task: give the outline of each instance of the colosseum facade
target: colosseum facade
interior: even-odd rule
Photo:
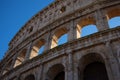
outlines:
[[[5,55],[5,56],[0,63],[0,79],[3,80],[120,80],[120,26],[116,26],[115,28],[110,28],[108,24],[108,20],[117,16],[120,16],[120,0],[55,0],[55,1],[31,18],[18,32],[9,43],[9,48]],[[81,31],[83,27],[92,24],[96,25],[98,32],[88,35],[84,37],[81,37]],[[67,34],[67,42],[63,44],[59,45],[58,46],[58,41],[60,37],[64,35],[65,34]],[[42,54],[38,54],[39,50],[42,46],[44,46],[44,50]]]

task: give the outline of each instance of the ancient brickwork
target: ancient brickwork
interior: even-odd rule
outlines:
[[[99,78],[98,74],[99,75],[101,75],[101,79],[97,79],[100,80],[119,80],[120,78],[120,26],[116,26],[115,28],[110,28],[108,24],[108,21],[112,18],[118,16],[120,16],[120,0],[56,0],[51,4],[45,8],[34,16],[22,27],[14,37],[9,44],[9,49],[6,53],[5,57],[4,58],[0,63],[0,79],[3,80],[91,80],[93,77],[90,76],[95,76],[93,80]],[[99,31],[95,33],[84,37],[81,37],[81,30],[87,25],[91,25],[89,24],[94,24],[98,30]],[[58,45],[58,41],[60,37],[65,34],[69,35],[67,37],[68,41],[64,44],[60,45]],[[39,50],[42,46],[44,46],[44,50],[42,54],[38,54]],[[99,70],[97,75],[94,70],[94,69]],[[92,75],[88,74],[92,72]],[[104,73],[103,76],[101,73]]]

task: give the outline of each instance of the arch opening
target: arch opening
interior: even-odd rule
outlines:
[[[108,23],[110,28],[114,28],[115,27],[120,26],[120,8],[119,7],[115,7],[117,8],[108,9],[106,16],[107,16]]]
[[[108,78],[108,74],[107,73],[105,64],[104,60],[101,55],[95,53],[91,53],[89,54],[88,54],[84,56],[80,59],[79,67],[78,72],[79,70],[79,74],[78,74],[80,79],[83,80],[110,80]]]
[[[27,78],[26,76],[24,80],[35,80],[35,76],[31,74],[32,75],[28,75]]]
[[[105,66],[103,63],[99,62],[95,62],[88,64],[84,70],[83,76],[84,74],[84,80],[108,80],[108,78]]]
[[[65,72],[63,71],[59,73],[58,73],[54,79],[55,80],[64,80],[65,78]]]
[[[38,54],[42,54],[44,51],[45,46],[43,44],[39,49]]]
[[[27,49],[25,49],[21,52],[20,53],[15,62],[14,68],[15,67],[20,65],[24,62],[26,55]]]
[[[47,76],[48,80],[65,80],[65,76],[64,67],[62,64],[57,64],[53,66],[48,70],[46,78]]]
[[[109,20],[114,17],[119,16],[120,16],[120,8],[113,8],[115,9],[110,9],[107,11],[107,15],[106,15],[108,20]]]
[[[67,42],[68,41],[67,38],[68,34],[65,34],[61,36],[58,40],[58,45],[61,45]]]
[[[45,40],[42,39],[38,41],[33,45],[31,52],[30,57],[31,60],[34,56],[35,57],[38,55],[43,53],[44,51],[44,46],[45,48],[44,44],[45,46]]]
[[[78,23],[76,28],[77,38],[83,37],[94,33],[98,32],[97,27],[95,24],[96,24],[96,22],[94,18],[92,17],[89,17],[81,19],[79,23]]]
[[[110,28],[114,28],[115,27],[120,26],[120,16],[115,17],[111,18],[108,22]]]
[[[12,65],[13,60],[9,60],[11,61],[8,61],[7,65],[6,65],[4,70],[3,68],[3,74],[2,72],[3,75],[7,73],[13,66]]]
[[[58,30],[54,33],[54,34],[52,38],[51,47],[52,48],[57,47],[55,46],[61,45],[67,42],[67,36],[68,36],[67,32],[68,32],[66,28],[62,28]]]
[[[98,32],[97,27],[96,29],[96,25],[91,25],[93,24],[85,26],[84,26],[81,31],[81,37],[83,37],[94,33]]]

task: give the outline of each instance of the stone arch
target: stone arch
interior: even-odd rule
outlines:
[[[97,32],[99,31],[97,30],[96,25],[90,24],[91,25],[84,26],[81,30],[81,35],[79,36],[83,37]]]
[[[78,73],[80,79],[83,80],[91,80],[91,79],[94,80],[108,80],[108,76],[105,62],[104,58],[99,54],[95,53],[91,53],[87,54],[83,56],[82,57],[80,60],[79,65],[79,69],[78,67],[79,71],[79,75]],[[98,74],[102,73],[103,72],[106,74],[102,75],[102,79],[97,76],[98,77],[95,77],[92,79],[91,76],[96,76],[97,74],[94,70],[93,68],[95,68],[95,70],[99,72]],[[87,79],[88,77],[89,79]]]
[[[17,77],[16,76],[9,79],[10,80],[17,80]]]
[[[88,16],[90,17],[86,17],[81,19],[80,20],[77,24],[76,30],[77,36],[78,39],[79,37],[80,39],[81,35],[82,32],[81,32],[84,27],[87,26],[89,27],[89,25],[95,25],[96,27],[96,22],[94,18],[95,17],[90,16],[92,17]],[[96,28],[98,29],[97,26]]]
[[[107,10],[106,14],[108,22],[110,28],[117,27],[117,26],[120,26],[119,18],[120,19],[120,6],[117,7],[114,7]],[[112,26],[110,25],[110,21],[112,21],[112,24],[116,24],[115,22],[118,22],[117,25]],[[116,20],[116,21],[112,21],[112,20]],[[117,19],[118,19],[118,20]]]
[[[11,60],[6,63],[8,64],[6,64],[4,69],[3,70],[2,74],[4,74],[8,72],[10,69],[11,71],[13,59],[11,59]]]
[[[52,68],[51,66],[47,72],[46,77],[47,79],[45,80],[64,80],[65,78],[65,69],[63,65],[61,64],[56,64],[52,66]]]
[[[62,28],[61,28],[55,31],[55,32],[52,37],[51,48],[53,48],[57,46],[58,44],[58,39],[65,34],[67,34],[68,30],[64,27]]]
[[[37,40],[33,45],[30,56],[30,59],[38,55],[39,54],[41,54],[44,50],[43,48],[43,50],[41,53],[40,50],[43,46],[44,48],[45,43],[45,40],[43,39],[40,40]]]
[[[25,60],[26,55],[27,51],[27,49],[23,49],[23,50],[19,52],[21,53],[19,53],[14,65],[14,67],[18,66],[24,62]]]
[[[119,16],[120,16],[120,7],[114,7],[116,8],[112,8],[108,9],[106,15],[108,20],[109,20],[114,17]]]
[[[35,80],[35,76],[33,74],[29,74],[31,75],[26,76],[24,80]]]

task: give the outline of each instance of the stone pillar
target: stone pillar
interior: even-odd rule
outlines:
[[[73,80],[74,76],[73,71],[73,62],[72,53],[70,53],[72,52],[68,53],[66,64],[67,64],[65,68],[65,80]]]
[[[9,77],[5,77],[7,78],[4,78],[4,80],[9,80]]]
[[[42,80],[43,69],[43,65],[41,64],[37,72],[38,72],[37,75],[38,75],[36,80]]]
[[[118,45],[117,49],[118,48],[117,52],[117,56],[119,64],[120,64],[120,47]]]
[[[18,55],[14,55],[12,63],[10,69],[13,69],[16,61]],[[16,51],[15,53],[17,53]]]
[[[67,79],[68,77],[68,70],[66,66],[65,71],[65,80],[69,80]]]
[[[69,53],[68,56],[68,80],[73,80],[73,64],[72,53]]]
[[[79,78],[80,74],[79,76],[80,70],[79,72],[78,62],[76,61],[75,60],[73,64],[74,66],[74,80],[80,80]]]
[[[109,71],[110,70],[109,72],[111,72],[107,74],[109,74],[109,79],[112,80],[119,80],[120,78],[120,71],[119,66],[113,52],[112,49],[110,42],[107,41],[105,45],[106,46],[106,50],[109,56],[108,57],[108,62],[110,66],[108,66],[106,67],[109,68],[110,67]],[[108,70],[108,69],[107,69],[107,70]]]
[[[32,43],[34,42],[31,42],[28,47],[25,57],[25,61],[28,60],[29,60],[32,48]]]
[[[18,55],[18,51],[15,51],[16,54],[14,55],[12,64],[11,65],[11,69],[12,69],[17,66],[15,66],[15,65],[17,58],[19,54]]]
[[[68,41],[73,41],[71,40],[77,39],[76,28],[75,23],[74,25],[74,20],[72,20],[69,24],[68,28],[69,27],[68,37]]]
[[[96,10],[95,15],[96,25],[98,29],[98,31],[100,31],[104,30],[109,29],[107,18],[105,12],[101,10]]]
[[[46,36],[46,39],[44,51],[46,51],[50,49],[51,47],[52,40],[51,33],[52,32],[48,32]]]

